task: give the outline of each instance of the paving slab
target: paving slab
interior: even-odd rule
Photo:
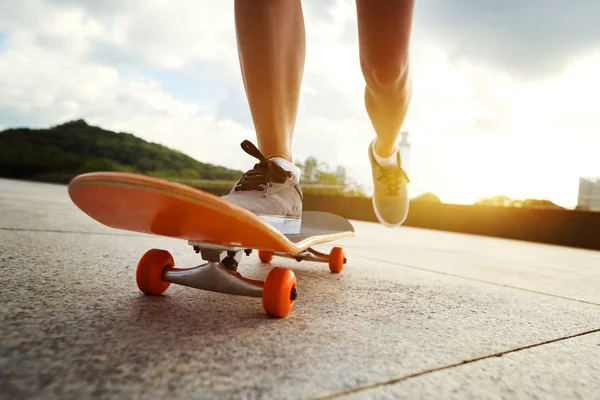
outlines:
[[[597,286],[600,281],[600,251],[581,249],[519,241],[439,231],[433,236],[429,230],[414,228],[402,227],[393,234],[381,234],[378,225],[355,221],[355,227],[364,239],[361,243],[362,254],[370,259],[472,279],[518,288],[600,305],[600,291]]]
[[[162,297],[141,295],[135,284],[135,264],[147,248],[164,248],[172,252],[178,267],[191,266],[201,262],[184,241],[105,229],[73,207],[63,187],[26,184],[13,190],[10,209],[0,207],[0,345],[0,397],[13,398],[237,398],[280,398],[301,399],[340,395],[434,369],[600,329],[600,309],[597,305],[428,270],[427,261],[434,258],[435,251],[423,255],[423,269],[402,265],[393,259],[377,261],[386,245],[382,240],[398,243],[388,237],[420,235],[419,243],[453,242],[458,250],[478,243],[479,238],[465,235],[448,239],[443,233],[402,228],[391,231],[378,225],[357,223],[359,237],[344,240],[350,262],[340,275],[331,274],[323,264],[275,258],[276,264],[295,269],[301,296],[287,319],[265,317],[258,299],[229,296],[172,285]],[[255,254],[244,258],[240,271],[250,278],[264,278],[271,267],[258,262]],[[15,211],[16,205],[36,202],[36,196],[19,195],[19,190],[54,199],[53,209],[28,214],[28,206]],[[542,374],[553,365],[539,364],[528,373]],[[491,245],[513,251],[509,244],[486,238]],[[477,256],[465,250],[464,263],[475,263]],[[562,279],[563,270],[555,269],[556,279]],[[37,225],[31,220],[45,215]],[[592,377],[589,384],[597,384],[597,378]]]
[[[129,236],[135,233],[116,230],[105,226],[92,219],[79,210],[70,200],[68,196],[68,186],[60,184],[43,183],[4,179],[0,178],[0,226],[3,230],[59,231],[86,233],[106,233]]]
[[[138,257],[149,247],[163,247],[172,250],[179,264],[191,265],[197,260],[180,241],[143,238],[115,238],[104,235],[87,235],[32,232],[16,232],[3,236],[2,277],[2,357],[4,379],[17,390],[46,397],[83,397],[93,394],[109,396],[200,396],[211,398],[271,397],[276,398],[308,398],[386,380],[419,371],[597,328],[599,307],[431,273],[378,264],[352,263],[342,275],[332,277],[321,264],[300,264],[285,259],[280,265],[295,267],[302,295],[292,314],[285,321],[264,317],[258,299],[238,298],[174,286],[163,297],[142,296],[135,286],[134,267]],[[248,257],[244,263],[244,272],[253,279],[264,276],[269,268]]]
[[[357,390],[343,397],[349,399],[379,399],[428,398],[461,399],[467,398],[488,399],[532,398],[543,399],[596,399],[600,397],[600,333],[592,333],[567,339],[462,365],[404,379],[397,383],[383,385],[370,389]]]

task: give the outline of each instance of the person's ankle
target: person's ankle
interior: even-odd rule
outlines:
[[[270,160],[271,160],[285,170],[291,172],[296,178],[299,182],[301,175],[301,170],[292,162],[282,157],[276,156],[278,157],[271,157]]]
[[[383,147],[376,137],[373,142],[373,147],[374,155],[383,158],[389,158],[395,156],[399,150],[399,148],[396,144],[384,146]]]

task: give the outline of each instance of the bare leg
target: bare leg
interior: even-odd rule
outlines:
[[[235,18],[238,48],[243,80],[257,136],[259,150],[268,158],[279,156],[292,162],[291,148],[298,107],[299,98],[305,59],[305,32],[303,14],[300,0],[235,0]]]
[[[365,106],[377,135],[375,150],[378,155],[385,157],[392,156],[397,148],[397,138],[407,113],[411,95],[411,85],[409,69],[409,46],[413,12],[414,0],[356,0],[357,7],[359,40],[361,68],[366,82],[365,95]]]

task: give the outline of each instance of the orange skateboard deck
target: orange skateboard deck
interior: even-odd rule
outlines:
[[[175,269],[173,260],[169,253],[163,250],[152,249],[143,256],[139,263],[136,277],[140,290],[149,294],[161,294],[171,282],[219,292],[259,297],[255,289],[259,287],[265,310],[268,314],[279,316],[287,313],[288,300],[282,300],[281,294],[273,295],[278,290],[272,289],[266,295],[264,286],[269,280],[269,276],[265,282],[247,280],[236,272],[241,250],[248,252],[252,249],[259,250],[259,259],[264,262],[270,262],[273,255],[327,262],[332,272],[340,272],[346,260],[341,249],[336,247],[329,255],[317,252],[311,246],[353,236],[354,228],[346,219],[333,214],[318,212],[304,212],[300,232],[295,234],[283,234],[251,212],[217,196],[189,186],[166,180],[137,174],[112,172],[95,172],[77,176],[70,182],[68,190],[72,201],[85,213],[102,224],[114,228],[187,240],[209,263],[201,266],[185,270]],[[292,291],[291,298],[298,297],[292,270],[275,267],[270,273],[277,277],[277,285],[281,284]],[[184,278],[182,271],[193,271],[197,276]],[[279,304],[271,307],[265,306],[265,301]],[[202,282],[198,283],[198,277],[203,274]],[[265,296],[271,296],[271,300],[265,300]],[[156,267],[161,271],[157,276]]]
[[[100,172],[81,175],[73,179],[69,186],[69,194],[74,203],[83,211],[98,222],[113,228],[183,239],[194,242],[203,243],[234,249],[257,249],[294,254],[304,251],[308,247],[354,235],[354,229],[346,219],[332,214],[316,212],[304,212],[302,226],[298,234],[283,234],[251,212],[210,193],[185,185],[166,180],[131,173]]]

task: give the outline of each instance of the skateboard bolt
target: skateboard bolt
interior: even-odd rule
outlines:
[[[293,287],[290,294],[290,301],[295,301],[298,297],[298,291],[296,287]]]

